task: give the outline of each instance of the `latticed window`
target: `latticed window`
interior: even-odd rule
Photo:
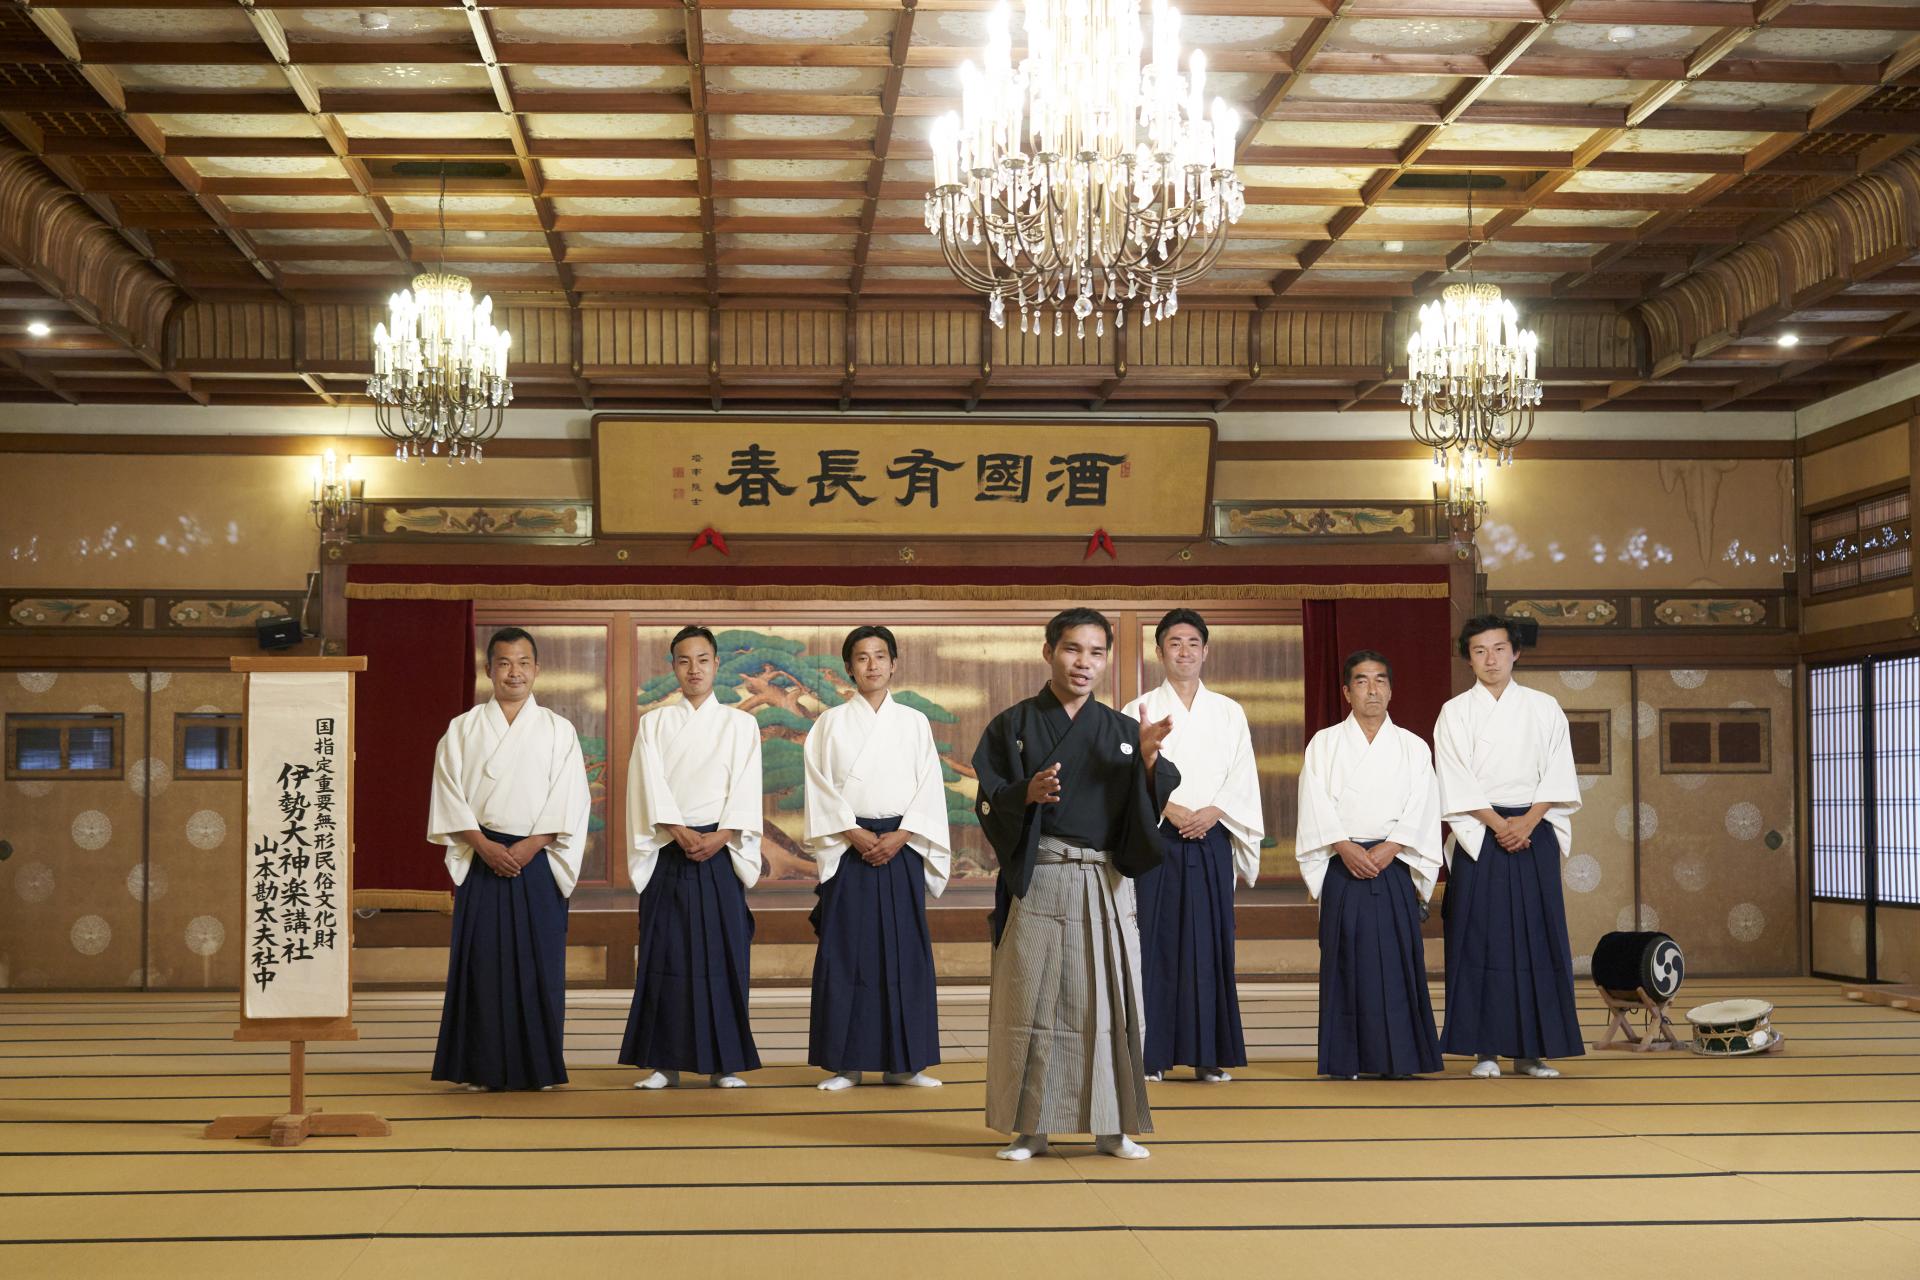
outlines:
[[[1909,575],[1911,565],[1910,544],[1911,534],[1909,492],[1904,489],[1876,496],[1812,517],[1808,522],[1809,590],[1815,596]]]
[[[122,742],[124,719],[119,713],[75,713],[71,714],[8,714],[5,719],[6,777],[11,780],[58,779],[119,779],[122,775]]]

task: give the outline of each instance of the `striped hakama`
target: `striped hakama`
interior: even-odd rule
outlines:
[[[735,1074],[761,1067],[748,1016],[749,954],[755,923],[726,849],[701,863],[690,860],[675,842],[660,847],[657,863],[639,901],[639,943],[636,988],[618,1062],[638,1067],[715,1074]],[[718,829],[715,823],[690,828],[704,834]]]
[[[1425,966],[1418,896],[1409,866],[1397,857],[1375,879],[1356,878],[1337,856],[1328,861],[1321,891],[1318,1072],[1328,1076],[1407,1075],[1441,1071],[1443,1067]],[[1380,841],[1357,842],[1370,849]]]
[[[1044,836],[1040,838],[1026,895],[1008,899],[1006,920],[993,954],[986,1111],[987,1127],[1006,1133],[1136,1134],[1153,1130],[1144,1081],[1139,946],[1132,884],[1112,869],[1106,852],[1077,848]]]
[[[1559,838],[1553,826],[1543,820],[1533,831],[1530,848],[1509,854],[1487,831],[1477,860],[1459,852],[1453,859],[1445,899],[1446,1014],[1441,1043],[1445,1053],[1524,1058],[1572,1057],[1584,1054],[1575,1001],[1570,947],[1564,907]],[[1495,806],[1502,817],[1520,817],[1527,807]]]
[[[813,917],[819,941],[812,979],[808,1063],[834,1073],[869,1071],[912,1074],[939,1063],[936,979],[925,905],[926,879],[922,855],[908,845],[883,866],[872,866],[852,852],[841,858],[833,876],[817,887],[818,902]],[[901,818],[857,818],[860,827],[882,836],[900,828]]]
[[[568,1082],[563,1056],[568,899],[559,891],[544,848],[514,877],[499,876],[478,857],[456,889],[447,984],[432,1073],[432,1079],[496,1089],[525,1090]],[[486,838],[509,847],[523,837],[481,829]]]

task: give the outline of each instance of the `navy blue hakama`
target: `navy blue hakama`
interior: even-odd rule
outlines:
[[[526,1090],[568,1082],[564,1061],[565,966],[568,902],[554,880],[547,851],[543,849],[514,877],[501,877],[474,854],[465,879],[455,890],[448,978],[431,1078],[493,1089]],[[508,847],[522,838],[481,829],[485,837]]]
[[[836,1074],[863,1071],[913,1074],[939,1062],[936,979],[925,905],[924,860],[910,845],[883,866],[870,865],[848,848],[831,878],[818,885],[814,921],[819,940],[813,973],[808,1063]],[[899,829],[900,817],[881,819],[857,818],[859,826],[878,835]]]
[[[1172,825],[1163,822],[1159,831],[1165,862],[1135,878],[1145,1012],[1143,1063],[1146,1075],[1162,1073],[1176,1065],[1210,1069],[1242,1066],[1248,1063],[1235,981],[1234,871],[1228,831],[1218,823],[1199,840],[1183,840]]]
[[[760,1068],[761,1063],[752,1035],[749,1010],[750,948],[755,924],[727,849],[702,862],[692,862],[675,842],[660,848],[652,876],[640,896],[638,961],[635,992],[618,1062],[637,1067],[727,1075]],[[718,824],[691,828],[707,834]]]
[[[1530,848],[1509,854],[1488,831],[1477,859],[1455,852],[1443,906],[1445,920],[1446,1004],[1442,1049],[1449,1054],[1546,1059],[1584,1054],[1574,995],[1573,972],[1561,877],[1561,854],[1556,831],[1544,819],[1533,831]],[[1495,807],[1503,817],[1524,815],[1526,808]]]
[[[1397,858],[1375,878],[1360,880],[1336,854],[1329,859],[1321,892],[1319,928],[1320,949],[1318,1071],[1329,1076],[1383,1075],[1404,1076],[1443,1070],[1424,958],[1418,896],[1409,866]]]

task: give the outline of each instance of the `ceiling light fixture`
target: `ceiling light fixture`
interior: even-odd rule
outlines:
[[[1477,527],[1486,507],[1486,468],[1512,464],[1514,447],[1530,435],[1543,389],[1537,378],[1537,334],[1520,327],[1516,310],[1495,284],[1478,282],[1474,274],[1473,187],[1467,186],[1468,254],[1466,283],[1446,286],[1441,298],[1420,308],[1417,327],[1408,341],[1408,372],[1401,399],[1409,408],[1410,430],[1416,441],[1433,450],[1436,485],[1444,484],[1448,515],[1471,529]]]
[[[472,242],[483,241],[486,237],[487,233],[483,230],[477,229],[468,229],[463,233],[466,240]]]
[[[1403,251],[1405,247],[1404,242],[1399,240],[1392,240],[1383,242],[1383,249],[1389,253],[1399,253]]]
[[[1784,348],[1791,348],[1797,346],[1799,342],[1798,334],[1790,333],[1781,333],[1777,339],[1777,346]]]
[[[511,335],[492,324],[492,298],[483,296],[476,305],[469,277],[446,272],[446,174],[442,169],[439,194],[440,254],[438,270],[415,275],[410,289],[389,297],[389,322],[376,326],[373,343],[374,371],[367,384],[380,431],[397,442],[396,455],[401,458],[445,454],[449,460],[481,460],[483,443],[498,433],[514,390],[506,372]]]
[[[359,17],[360,23],[365,30],[380,31],[387,30],[391,25],[391,17],[385,12],[375,10],[362,13]]]
[[[43,321],[33,321],[28,324],[27,330],[30,335],[37,338],[49,336],[52,331],[50,325]]]
[[[1637,35],[1636,29],[1631,26],[1620,25],[1609,28],[1607,38],[1611,43],[1620,44],[1632,41]]]
[[[935,183],[925,201],[925,220],[955,275],[988,298],[988,317],[1003,328],[1009,305],[1019,308],[1022,331],[1040,332],[1044,312],[1052,312],[1054,335],[1064,333],[1064,314],[1070,310],[1083,337],[1090,317],[1099,337],[1111,309],[1117,327],[1136,301],[1147,324],[1177,312],[1178,290],[1210,270],[1245,205],[1243,186],[1233,167],[1239,116],[1221,98],[1205,103],[1206,55],[1194,50],[1185,75],[1180,71],[1179,12],[1164,0],[1153,0],[1150,42],[1143,33],[1139,0],[1025,0],[1025,60],[1013,63],[1009,12],[1004,3],[991,14],[983,68],[962,66],[962,111],[941,116],[931,131]]]

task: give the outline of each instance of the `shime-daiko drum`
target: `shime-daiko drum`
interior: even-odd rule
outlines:
[[[1693,1052],[1708,1056],[1741,1056],[1773,1051],[1783,1046],[1785,1039],[1770,1027],[1771,1003],[1757,999],[1734,999],[1706,1004],[1688,1011],[1686,1017],[1695,1030],[1689,1047]]]

